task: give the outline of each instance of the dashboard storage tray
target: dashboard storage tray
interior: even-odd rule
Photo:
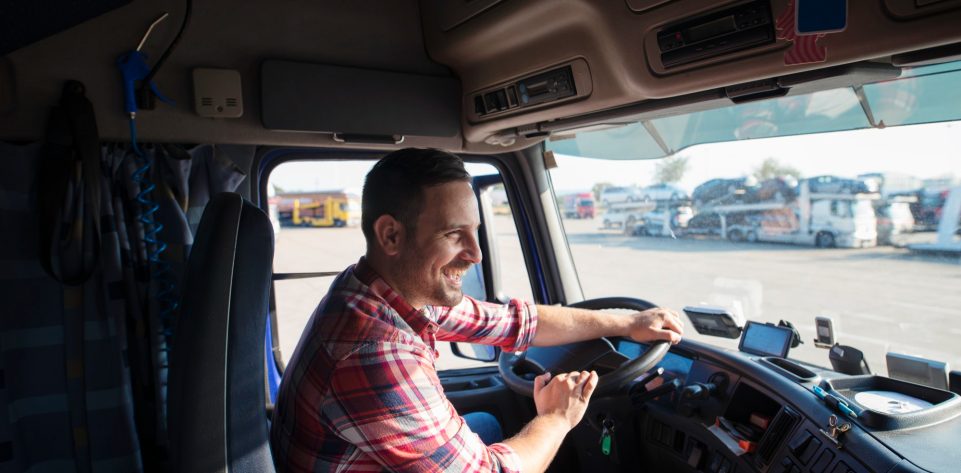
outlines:
[[[820,386],[829,392],[846,400],[850,406],[855,407],[861,424],[869,428],[880,430],[891,430],[915,428],[927,426],[961,414],[961,397],[954,393],[909,382],[875,375],[868,375],[824,380]],[[867,406],[858,401],[859,393],[884,393],[902,399],[912,399],[919,404],[931,405],[911,412],[896,412],[897,408],[887,413],[875,406]],[[899,401],[889,401],[895,404]]]

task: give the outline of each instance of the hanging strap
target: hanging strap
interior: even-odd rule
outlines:
[[[101,157],[98,131],[92,104],[85,96],[85,86],[77,81],[66,81],[59,105],[53,108],[48,122],[38,184],[38,209],[41,263],[48,274],[62,284],[77,285],[86,281],[99,265],[101,245],[100,226],[100,213]]]

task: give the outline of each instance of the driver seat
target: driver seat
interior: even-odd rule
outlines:
[[[215,196],[205,208],[187,265],[183,286],[182,308],[174,336],[169,376],[168,405],[168,429],[171,453],[170,470],[181,472],[275,472],[270,450],[265,387],[265,335],[273,255],[273,231],[268,217],[264,212],[235,193],[222,193]]]

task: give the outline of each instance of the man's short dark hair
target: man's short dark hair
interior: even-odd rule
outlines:
[[[376,220],[383,215],[389,215],[399,221],[410,234],[416,230],[416,222],[423,206],[423,192],[425,188],[455,181],[468,181],[472,178],[465,168],[461,158],[448,152],[432,149],[406,148],[389,153],[376,163],[366,177],[362,197],[362,230],[369,245],[376,241],[373,227]]]

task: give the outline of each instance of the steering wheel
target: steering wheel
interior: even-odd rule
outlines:
[[[515,369],[524,365],[541,372],[549,371],[555,374],[574,371],[589,370],[595,361],[608,356],[625,357],[618,353],[610,341],[603,338],[554,347],[532,347],[526,352],[519,355],[502,352],[499,358],[499,372],[506,385],[516,393],[533,397],[533,377],[518,375]],[[629,384],[642,374],[648,371],[664,357],[670,347],[670,341],[659,340],[650,343],[649,347],[635,359],[624,361],[611,372],[600,376],[593,397],[599,397],[614,394]],[[626,297],[608,297],[586,300],[569,305],[568,307],[598,310],[603,309],[624,309],[642,311],[657,307],[653,304],[641,299]],[[585,363],[583,357],[573,356],[576,352],[590,353],[590,359]]]

